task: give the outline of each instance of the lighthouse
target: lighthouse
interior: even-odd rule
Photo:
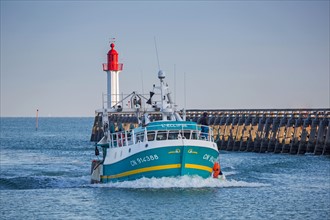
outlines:
[[[107,108],[111,108],[119,102],[119,73],[122,71],[123,65],[122,63],[118,63],[118,52],[114,49],[115,45],[116,44],[112,43],[110,45],[111,49],[109,51],[107,55],[107,63],[103,63],[103,69],[107,74]]]

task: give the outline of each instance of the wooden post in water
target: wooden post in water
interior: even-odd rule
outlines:
[[[301,137],[303,128],[303,124],[302,115],[299,115],[299,117],[300,118],[296,119],[294,127],[293,137],[290,149],[290,154],[297,154],[298,152],[299,144],[301,141]]]
[[[219,124],[221,117],[220,115],[219,115],[215,118],[214,123],[212,127],[214,133],[214,137],[215,141],[217,144],[217,146],[219,146],[218,144],[220,140]]]
[[[260,117],[257,128],[256,136],[254,140],[254,143],[253,152],[260,152],[261,144],[262,139],[264,135],[264,126],[266,122],[266,115],[264,114]]]
[[[318,130],[320,121],[317,114],[316,113],[315,119],[313,119],[311,127],[310,134],[307,146],[307,152],[310,153],[314,153],[317,137]]]
[[[233,118],[234,116],[232,115],[228,117],[225,124],[225,129],[223,138],[221,144],[221,150],[227,150],[228,141],[230,136],[231,129]]]
[[[245,114],[243,113],[238,122],[237,133],[236,138],[234,142],[234,146],[233,150],[236,151],[238,151],[240,149],[240,145],[243,133],[245,118]]]
[[[231,151],[233,150],[234,142],[236,138],[237,132],[238,123],[239,119],[239,115],[237,114],[233,119],[233,120],[230,127],[230,134],[228,138],[227,147],[226,151]]]
[[[219,134],[220,136],[219,140],[217,144],[218,144],[218,148],[221,149],[222,149],[221,146],[222,146],[222,142],[224,139],[225,127],[226,127],[225,123],[226,125],[227,116],[228,115],[224,114],[221,119],[219,123]]]
[[[293,140],[293,136],[295,127],[294,128],[295,122],[295,116],[296,115],[292,114],[290,119],[288,120],[285,131],[284,136],[284,137],[282,145],[282,153],[289,153],[290,151],[291,145]]]
[[[324,149],[326,135],[327,129],[328,120],[325,118],[323,118],[320,122],[317,136],[316,143],[314,150],[314,154],[317,155],[321,155],[323,153],[323,149]]]
[[[247,142],[247,147],[246,151],[248,152],[252,152],[254,149],[254,142],[256,138],[257,134],[259,118],[258,114],[257,116],[256,114],[254,118],[253,118],[250,130],[249,138]]]
[[[274,150],[274,153],[281,153],[282,151],[282,146],[284,138],[286,126],[288,122],[287,115],[284,115],[280,122],[279,128],[278,129],[277,138]]]
[[[304,121],[303,125],[303,129],[301,135],[298,151],[298,154],[305,154],[307,151],[307,145],[309,140],[311,128],[312,119],[310,114]]]
[[[330,155],[330,120],[329,120],[327,129],[327,133],[326,137],[325,142],[323,153],[323,155]]]
[[[270,135],[270,137],[267,148],[267,152],[274,152],[276,144],[277,136],[280,123],[281,119],[281,116],[277,115],[273,120],[272,128],[269,137]]]
[[[38,110],[37,108],[36,115],[36,132],[38,129]]]
[[[242,134],[242,138],[240,143],[240,147],[239,150],[242,151],[246,151],[247,149],[248,140],[250,135],[251,126],[252,120],[252,116],[249,112],[249,114],[244,123],[243,133]]]
[[[273,122],[273,118],[272,115],[268,115],[264,127],[263,136],[261,140],[260,153],[263,153],[267,151],[268,145],[270,139],[271,127]]]

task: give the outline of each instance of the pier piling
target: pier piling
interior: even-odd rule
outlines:
[[[328,119],[327,133],[326,135],[324,148],[323,153],[323,155],[330,155],[330,120]]]
[[[290,154],[296,154],[298,153],[299,143],[301,141],[301,137],[303,128],[303,122],[302,117],[300,114],[298,120],[297,118],[294,127],[293,139],[290,148]]]
[[[327,131],[328,120],[327,118],[323,118],[320,122],[318,131],[317,136],[316,143],[314,151],[315,156],[316,155],[321,155],[323,153],[323,149],[325,144],[325,140]]]
[[[269,141],[270,141],[271,128],[273,120],[273,117],[269,116],[271,117],[267,117],[265,124],[263,135],[260,148],[260,153],[265,153],[267,150]]]

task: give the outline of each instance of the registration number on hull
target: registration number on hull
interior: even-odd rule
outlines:
[[[158,160],[159,158],[157,154],[153,154],[155,155],[148,155],[144,157],[139,157],[130,161],[131,166],[133,167],[140,164],[146,163],[151,161]]]

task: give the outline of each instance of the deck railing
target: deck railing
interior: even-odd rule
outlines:
[[[143,129],[136,132],[132,131],[121,131],[109,134],[110,142],[110,147],[120,147],[132,145],[140,142],[163,141],[178,140],[182,139],[193,140],[201,140],[214,142],[213,131],[211,127],[202,125],[196,125],[196,129],[188,129],[183,126],[179,128],[175,129],[169,129],[165,128],[161,130],[156,129],[156,127],[159,128],[159,126],[148,126]]]

